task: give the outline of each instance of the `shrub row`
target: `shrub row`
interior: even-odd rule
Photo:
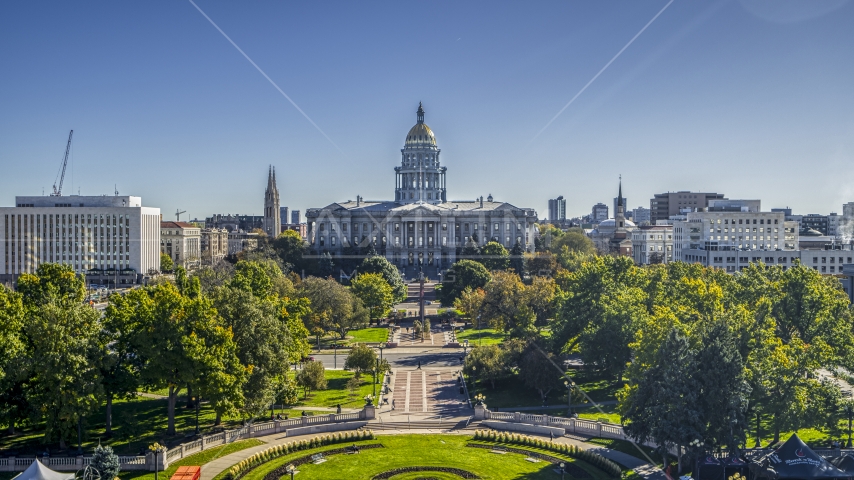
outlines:
[[[297,441],[271,447],[255,454],[240,462],[231,467],[225,476],[225,480],[236,480],[253,468],[277,458],[291,453],[339,443],[350,442],[374,439],[374,434],[372,430],[360,430],[358,431],[339,432],[305,440]]]
[[[620,478],[622,473],[620,466],[615,463],[596,453],[581,449],[576,446],[553,442],[515,433],[499,432],[491,430],[477,430],[474,436],[474,440],[481,440],[502,443],[523,445],[547,450],[551,451],[587,462],[600,469],[610,476],[616,478]]]
[[[473,473],[465,470],[450,467],[428,466],[409,466],[407,467],[403,467],[381,473],[374,476],[371,480],[384,480],[392,478],[394,476],[405,473],[420,472],[436,472],[449,473],[464,479],[479,479],[480,477]]]

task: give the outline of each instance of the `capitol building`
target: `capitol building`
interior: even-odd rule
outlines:
[[[534,251],[534,239],[537,234],[537,215],[534,209],[517,207],[509,203],[494,200],[491,195],[473,200],[448,200],[446,178],[447,168],[441,165],[440,153],[434,133],[424,120],[424,108],[419,104],[416,123],[407,133],[401,155],[401,164],[395,167],[395,183],[394,200],[365,200],[358,196],[355,201],[333,203],[325,207],[308,209],[306,215],[308,226],[307,235],[311,250],[316,254],[330,254],[334,258],[342,255],[363,254],[371,248],[394,264],[408,277],[414,276],[421,267],[428,277],[448,268],[456,261],[463,246],[472,241],[482,246],[491,241],[499,242],[510,251],[517,243],[527,252]]]

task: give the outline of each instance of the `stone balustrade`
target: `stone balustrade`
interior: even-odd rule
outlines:
[[[359,428],[365,425],[367,421],[375,418],[375,406],[366,406],[362,411],[352,413],[306,416],[285,420],[275,420],[253,423],[237,429],[204,436],[200,438],[157,453],[149,452],[143,456],[118,456],[122,470],[164,471],[171,463],[194,453],[242,439],[275,434],[296,435]],[[91,460],[91,456],[53,457],[38,457],[45,466],[54,470],[68,472],[82,470]],[[7,457],[0,458],[0,472],[9,472],[24,471],[37,457]]]

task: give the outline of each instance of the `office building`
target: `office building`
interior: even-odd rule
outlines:
[[[290,222],[289,209],[288,207],[284,206],[285,207],[280,207],[280,220],[282,225],[288,224]]]
[[[301,223],[301,211],[299,210],[293,210],[291,213],[290,224],[297,224]]]
[[[225,229],[229,232],[251,232],[257,230],[263,230],[264,220],[264,216],[224,214],[216,214],[205,219],[205,228],[212,228]]]
[[[823,235],[829,235],[829,225],[828,216],[817,214],[808,214],[801,217],[800,228],[802,232],[813,230],[819,232]]]
[[[651,211],[648,209],[643,207],[639,207],[632,210],[632,221],[637,225],[647,224],[651,224]]]
[[[635,263],[641,265],[668,263],[673,261],[673,225],[651,225],[647,224],[638,226],[631,234],[632,244],[632,253]]]
[[[680,214],[684,210],[696,211],[698,210],[707,209],[709,200],[724,199],[724,194],[681,191],[657,194],[650,200],[651,217],[650,222],[655,225],[658,220],[666,220],[671,216]]]
[[[70,265],[77,273],[86,275],[88,283],[113,286],[140,282],[144,275],[158,272],[160,268],[160,208],[142,207],[141,197],[128,196],[72,196],[17,196],[15,207],[0,207],[0,248],[5,256],[0,266],[0,282],[11,284],[23,273],[34,273],[41,263],[58,263]]]
[[[559,196],[555,199],[550,199],[548,204],[549,210],[549,214],[548,218],[551,223],[557,225],[563,225],[566,221],[566,201],[563,196]]]
[[[609,217],[609,213],[607,205],[600,203],[598,203],[592,207],[591,216],[591,223],[598,223],[607,220]]]
[[[224,229],[206,228],[201,231],[201,252],[203,265],[213,265],[224,259],[228,252],[228,231]]]
[[[160,223],[161,233],[161,252],[169,255],[176,267],[181,266],[188,270],[196,268],[201,264],[201,229],[192,224],[185,222],[164,221]]]

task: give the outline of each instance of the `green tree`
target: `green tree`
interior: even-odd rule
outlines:
[[[510,266],[510,258],[509,253],[505,247],[496,241],[490,241],[481,248],[479,260],[489,271],[502,271],[508,269]]]
[[[468,286],[454,302],[454,307],[468,317],[474,326],[478,329],[482,327],[480,313],[486,293],[482,288],[472,289]]]
[[[549,251],[553,243],[564,235],[563,231],[551,224],[538,224],[539,234],[535,239],[535,252],[545,252]]]
[[[452,306],[454,302],[467,287],[473,290],[484,287],[492,278],[490,273],[481,263],[471,260],[464,259],[456,262],[449,268],[443,278],[440,291],[442,305],[447,306]]]
[[[169,255],[165,253],[160,253],[160,270],[163,272],[171,272],[174,268],[174,263]]]
[[[394,302],[398,303],[402,302],[407,298],[408,290],[400,274],[399,270],[384,257],[376,255],[370,256],[364,259],[358,269],[359,274],[372,273],[376,273],[381,274],[386,281],[392,288],[394,296]]]
[[[381,274],[365,273],[367,274],[359,274],[351,283],[351,290],[355,296],[359,298],[365,306],[370,311],[370,318],[379,324],[379,320],[387,315],[394,303],[394,296],[392,288],[386,281]]]
[[[517,275],[508,271],[495,271],[491,280],[484,288],[485,296],[479,312],[483,319],[496,329],[500,329],[516,337],[525,337],[533,333],[535,315],[528,303],[528,298],[526,288]]]
[[[125,323],[129,318],[123,315],[115,315],[116,310],[108,308],[103,319],[103,327],[100,332],[101,338],[100,343],[108,347],[101,350],[101,357],[98,362],[102,382],[105,401],[105,433],[108,438],[112,436],[112,408],[114,399],[130,399],[134,397],[139,385],[139,371],[141,364],[134,348],[132,334],[134,325]],[[113,302],[121,302],[121,295],[114,295]]]
[[[463,372],[470,378],[474,378],[482,382],[488,382],[491,388],[495,389],[495,381],[505,376],[508,372],[505,355],[501,348],[496,345],[489,345],[485,346],[475,346],[466,357]]]
[[[554,366],[559,360],[551,353],[543,351],[531,342],[528,347],[522,355],[519,364],[519,375],[523,378],[525,385],[537,391],[544,403],[550,392],[554,389],[562,387],[563,378],[559,369]]]
[[[132,328],[132,345],[141,362],[141,377],[144,383],[160,388],[168,388],[167,417],[167,434],[175,435],[175,409],[178,392],[182,386],[189,385],[197,387],[212,404],[219,420],[223,414],[240,406],[241,397],[240,388],[244,381],[245,372],[237,357],[237,350],[231,331],[222,326],[220,317],[208,299],[204,297],[192,299],[181,295],[176,287],[170,284],[163,284],[145,289],[136,289],[119,298],[108,309],[115,309],[107,315],[124,317],[123,322]]]
[[[570,229],[558,238],[554,239],[549,247],[550,251],[555,254],[559,254],[563,251],[563,247],[567,247],[570,252],[576,252],[584,254],[593,254],[597,252],[594,244],[581,229]]]
[[[306,399],[311,390],[325,390],[327,386],[327,381],[325,377],[325,369],[322,362],[318,361],[309,361],[304,364],[302,369],[297,375],[297,384],[304,388],[304,396]]]
[[[102,348],[98,341],[101,325],[99,312],[81,303],[64,306],[51,301],[33,309],[27,317],[24,329],[29,347],[27,369],[29,376],[25,391],[28,401],[45,422],[44,443],[59,439],[60,449],[65,449],[69,440],[75,436],[79,423],[98,406],[98,398],[102,392],[100,373],[97,362]]]
[[[273,247],[288,271],[300,272],[305,268],[304,257],[306,250],[306,244],[298,232],[291,230],[286,230],[279,235],[273,243]]]
[[[696,371],[696,359],[687,338],[674,328],[657,351],[655,364],[645,371],[637,385],[626,394],[621,405],[623,417],[629,422],[624,428],[627,434],[637,442],[654,441],[658,446],[666,464],[666,452],[673,447],[687,446],[694,440],[703,438],[702,414],[699,399],[699,386],[694,375]]]
[[[521,243],[517,241],[512,248],[509,254],[510,258],[510,266],[520,277],[524,275],[525,250]]]
[[[371,371],[375,369],[377,358],[376,352],[371,348],[363,344],[356,344],[351,350],[345,362],[344,368],[348,370],[353,370],[358,378],[365,372]]]
[[[746,443],[746,415],[750,391],[745,375],[744,365],[733,335],[728,325],[722,320],[708,326],[702,334],[702,341],[696,356],[697,371],[694,375],[700,388],[699,401],[703,417],[704,443],[708,446],[715,448],[728,447],[731,451]]]
[[[24,353],[24,345],[21,338],[24,318],[24,309],[22,296],[0,284],[0,386],[6,376],[10,366]]]
[[[275,262],[268,261],[264,262],[258,261],[239,261],[235,266],[235,271],[230,283],[234,288],[251,292],[254,296],[263,298],[273,294],[273,279],[284,276]]]
[[[98,445],[95,448],[89,465],[99,472],[101,480],[111,480],[116,478],[121,468],[119,457],[115,454],[110,446],[104,446]]]
[[[250,284],[244,284],[244,289],[229,287],[221,287],[212,294],[213,305],[222,318],[223,325],[231,331],[237,348],[237,357],[245,370],[249,371],[246,383],[242,386],[243,410],[248,417],[257,416],[274,402],[281,380],[288,372],[289,360],[288,355],[289,345],[293,340],[287,327],[278,317],[278,301],[271,297],[259,297],[253,294]]]
[[[64,306],[82,302],[86,294],[85,284],[81,276],[76,275],[71,265],[65,264],[44,263],[39,265],[35,274],[23,274],[18,278],[17,290],[22,296],[24,306],[28,308],[38,308],[47,303],[52,302]]]
[[[326,279],[314,277],[310,277],[302,281],[296,290],[296,295],[309,299],[312,313],[305,318],[309,321],[306,326],[315,334],[322,335],[329,331],[337,331],[343,340],[349,330],[361,326],[364,316],[358,311],[354,312],[354,307],[358,309],[359,304],[354,301],[352,292],[331,278]]]

